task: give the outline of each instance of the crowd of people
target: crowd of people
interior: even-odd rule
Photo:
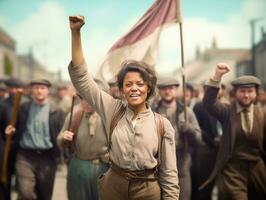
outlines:
[[[67,85],[52,86],[49,80],[42,79],[32,80],[27,86],[17,79],[9,79],[0,84],[0,140],[1,168],[0,199],[9,200],[13,184],[18,194],[18,199],[27,200],[35,199],[46,200],[52,199],[55,175],[59,164],[65,163],[67,167],[67,195],[69,200],[98,200],[125,200],[130,199],[157,200],[205,200],[212,199],[214,189],[217,189],[216,200],[231,200],[265,199],[266,193],[265,149],[266,145],[266,91],[259,79],[254,76],[242,76],[233,80],[230,85],[224,85],[221,78],[230,71],[230,66],[220,62],[214,69],[214,75],[202,85],[186,84],[185,94],[181,83],[172,76],[158,77],[149,65],[140,61],[128,60],[122,63],[121,69],[117,75],[107,82],[92,77],[89,73],[90,69],[83,56],[80,30],[85,21],[83,16],[72,16],[69,18],[72,40],[72,58],[68,68],[73,86]],[[8,136],[12,138],[7,163],[3,160]],[[18,110],[14,111],[15,98],[19,93],[23,93]],[[15,124],[10,123],[15,111],[17,115]],[[7,180],[3,181],[2,175],[7,175]],[[8,168],[6,172],[2,169],[7,164]]]

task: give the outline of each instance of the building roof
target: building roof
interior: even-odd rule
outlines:
[[[15,50],[15,46],[16,44],[14,39],[9,35],[0,27],[0,44],[1,44],[8,48],[12,50]]]
[[[201,83],[203,82],[211,76],[214,72],[215,67],[217,63],[222,62],[228,63],[233,69],[237,63],[242,61],[245,60],[250,60],[251,58],[251,53],[249,49],[225,49],[211,48],[209,49],[208,49],[204,52],[199,54],[195,60],[190,62],[185,65],[186,72],[188,81],[194,83]]]

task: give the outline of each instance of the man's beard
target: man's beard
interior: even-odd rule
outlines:
[[[163,98],[162,100],[167,104],[168,104],[172,103],[175,99],[176,98],[166,99]]]
[[[239,100],[236,101],[243,107],[248,107],[255,102],[255,100],[251,100],[250,103],[246,104]]]

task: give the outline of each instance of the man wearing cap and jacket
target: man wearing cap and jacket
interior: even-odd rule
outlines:
[[[17,125],[16,124],[16,129],[10,125],[5,129],[5,134],[11,134],[15,133],[13,138],[18,147],[18,151],[16,159],[16,172],[18,195],[18,199],[41,199],[50,200],[52,196],[53,187],[56,169],[56,159],[59,155],[59,150],[56,144],[56,138],[64,122],[64,115],[63,111],[53,104],[48,101],[50,82],[41,78],[40,80],[35,80],[30,82],[31,89],[32,101],[24,103],[20,107]]]
[[[200,188],[204,187],[218,176],[217,182],[220,196],[219,199],[226,200],[245,200],[252,199],[261,200],[266,198],[266,179],[265,156],[266,113],[255,104],[258,90],[261,83],[257,77],[251,76],[241,76],[232,81],[232,86],[234,87],[235,101],[229,105],[220,102],[217,98],[220,83],[223,75],[229,72],[231,68],[226,64],[221,63],[217,64],[215,74],[206,85],[206,91],[203,99],[203,103],[208,112],[220,121],[223,129],[223,133],[215,166],[213,171],[209,178]]]
[[[184,114],[184,110],[185,106],[181,101],[177,99],[177,90],[179,83],[175,78],[171,77],[163,77],[158,80],[158,87],[161,98],[154,110],[167,118],[171,123],[175,130],[176,150],[177,162],[178,174],[180,186],[180,193],[179,200],[190,200],[191,192],[191,181],[190,170],[192,161],[191,160],[191,154],[196,144],[201,141],[201,130],[198,123],[195,115],[191,109],[187,106],[187,120],[185,123]],[[189,138],[187,139],[189,148],[185,149],[185,137]]]

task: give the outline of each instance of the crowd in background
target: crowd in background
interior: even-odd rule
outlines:
[[[185,107],[183,103],[183,91],[180,83],[172,77],[159,77],[157,92],[150,102],[150,106],[156,111],[169,118],[176,132],[181,133],[176,139],[177,153],[180,189],[180,200],[199,199],[207,200],[212,198],[215,186],[215,182],[213,182],[203,189],[199,190],[200,185],[206,181],[213,170],[222,135],[223,135],[221,124],[212,116],[207,113],[202,103],[202,99],[204,95],[204,85],[198,85],[186,84],[186,91],[185,96],[189,118],[187,124],[183,124],[182,120],[178,119],[184,111]],[[23,95],[20,102],[21,105],[32,101],[33,87],[38,84],[47,86],[49,93],[49,102],[56,106],[60,113],[61,118],[55,118],[58,132],[54,134],[58,135],[63,125],[66,115],[70,112],[71,106],[72,98],[76,93],[74,87],[70,84],[50,85],[50,83],[44,83],[40,81],[35,83],[25,84],[18,79],[12,78],[13,79],[1,80],[0,87],[0,142],[1,166],[2,162],[5,140],[5,132],[11,118],[14,98],[17,91],[22,91]],[[17,162],[22,161],[17,157],[33,156],[27,152],[20,153],[20,147],[26,142],[25,138],[11,144],[11,150],[9,155],[8,176],[9,177],[7,189],[3,187],[0,188],[1,192],[0,199],[10,199],[10,192],[12,185],[18,185],[17,177],[19,172]],[[234,100],[234,96],[233,88],[229,85],[222,85],[219,92],[218,97],[223,103],[229,103]],[[73,153],[66,148],[60,148],[60,154],[56,158],[56,166],[68,163]],[[117,99],[122,98],[117,85],[116,79],[114,78],[108,82],[110,87],[107,92]],[[266,88],[262,86],[258,92],[257,103],[262,109],[266,109]],[[186,149],[186,142],[183,135],[190,131],[189,143]],[[38,152],[38,155],[46,155],[48,152],[48,158],[52,152],[50,151]],[[58,145],[55,141],[51,146],[53,147]],[[53,182],[55,176],[52,176],[51,181]],[[178,113],[173,113],[173,104],[174,110]],[[26,189],[20,186],[20,190]],[[39,190],[47,191],[44,188]],[[51,188],[54,183],[50,183]],[[175,121],[179,121],[178,125]]]

